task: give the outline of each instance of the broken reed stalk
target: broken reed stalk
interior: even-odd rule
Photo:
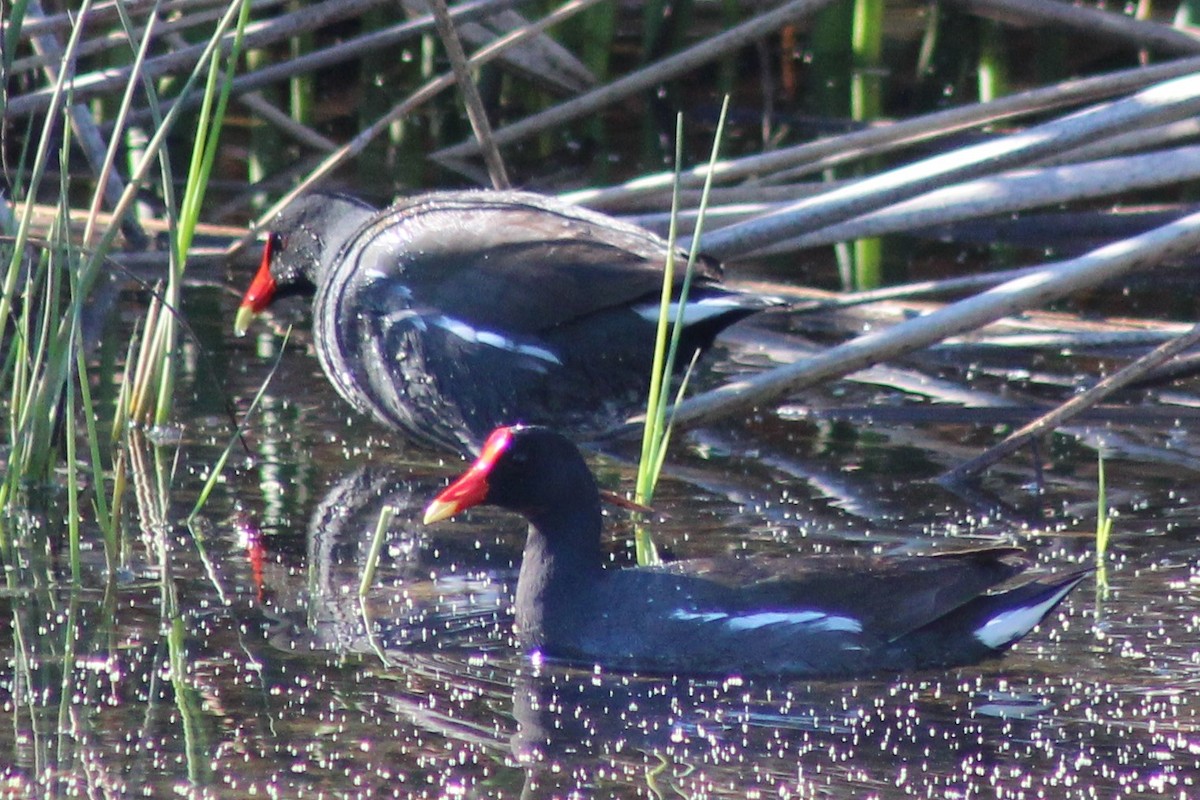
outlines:
[[[234,26],[232,47],[224,66],[216,54],[208,62],[208,72],[187,175],[171,238],[171,261],[164,302],[167,312],[159,315],[156,324],[146,326],[143,344],[152,354],[139,368],[134,380],[140,385],[154,387],[154,405],[149,406],[149,392],[134,396],[128,414],[134,421],[149,421],[152,417],[155,424],[161,425],[167,422],[173,402],[178,324],[175,316],[182,300],[183,274],[214,164],[230,95],[232,76],[245,43],[244,33],[249,23],[250,0],[241,0],[230,5],[239,12]],[[163,187],[168,209],[174,211],[172,182],[167,178]],[[211,36],[212,41],[219,41],[225,32],[219,28]],[[164,159],[164,176],[169,171],[168,162]]]
[[[586,115],[628,96],[644,91],[757,40],[786,24],[810,15],[825,6],[832,4],[833,0],[793,0],[779,7],[764,13],[651,65],[556,106],[494,131],[494,140],[500,147],[536,134],[551,127]],[[473,140],[436,151],[430,157],[436,160],[454,160],[478,154],[478,146]]]
[[[1192,330],[1161,345],[1044,415],[1016,431],[977,457],[946,472],[937,480],[944,484],[954,484],[969,479],[999,460],[1015,452],[1033,439],[1053,430],[1101,401],[1113,393],[1138,380],[1169,359],[1200,343],[1200,325],[1196,325]]]
[[[977,178],[1022,165],[1065,149],[1130,130],[1160,124],[1200,113],[1200,74],[1193,74],[1154,85],[1122,100],[1096,106],[1019,132],[948,152],[880,173],[712,233],[706,241],[706,251],[719,258],[747,255],[812,230],[862,215],[953,183]]]
[[[1052,207],[1058,204],[1177,184],[1200,178],[1200,146],[1193,145],[1174,149],[1058,167],[1022,169],[939,188],[893,205],[777,243],[760,251],[764,255],[794,251],[863,237],[910,231],[1039,207]]]
[[[1136,48],[1152,48],[1160,52],[1185,55],[1200,52],[1200,41],[1191,34],[1163,23],[1138,19],[1103,9],[1041,0],[946,0],[949,4],[962,10],[988,18],[1016,21],[1023,25],[1069,28],[1085,34],[1120,42]]]
[[[450,17],[445,0],[429,0],[429,4],[440,39],[450,61],[457,85],[469,120],[482,153],[494,189],[509,189],[511,185],[501,155],[492,135],[492,131],[483,102],[471,74],[466,55],[454,24]]]
[[[1079,103],[1092,102],[1143,88],[1148,85],[1200,71],[1200,56],[1147,67],[1140,67],[1041,87],[993,101],[948,109],[836,136],[830,136],[790,147],[720,162],[712,168],[718,180],[726,182],[751,178],[773,184],[821,172],[832,167],[869,157],[889,153],[940,137],[952,135],[981,126]],[[563,199],[595,208],[617,209],[632,198],[667,190],[671,185],[671,173],[664,172],[638,178],[617,186],[582,190],[563,195]],[[701,185],[709,170],[708,166],[697,166],[680,176],[685,188]]]
[[[431,98],[455,84],[454,74],[446,73],[426,83],[386,114],[361,131],[351,140],[330,154],[295,187],[284,195],[261,216],[247,234],[228,248],[225,254],[227,258],[237,255],[292,201],[312,188],[342,165],[361,152],[394,122],[402,118]],[[468,61],[468,67],[477,68],[499,57],[504,51],[599,2],[601,0],[570,0],[550,14],[523,28],[515,30],[476,51]]]
[[[809,359],[748,377],[685,401],[675,408],[675,419],[679,424],[700,425],[777,402],[796,390],[834,379],[985,325],[1006,316],[1042,306],[1067,295],[1193,252],[1200,247],[1200,213],[1195,213],[1137,236],[1101,247],[1075,259],[1054,264],[918,318],[854,339]],[[629,437],[638,431],[640,420],[633,419],[609,432],[610,437]]]

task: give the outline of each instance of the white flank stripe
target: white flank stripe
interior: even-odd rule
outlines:
[[[721,612],[689,612],[681,610],[672,611],[671,618],[676,620],[687,621],[697,620],[705,622],[710,622],[726,618],[729,615]]]
[[[750,630],[773,625],[782,625],[803,626],[811,631],[829,632],[836,631],[857,633],[862,631],[861,621],[847,617],[830,615],[816,610],[805,610],[789,612],[760,612],[743,616],[732,616],[723,612],[691,612],[677,609],[671,615],[672,619],[687,621],[716,622],[724,620],[724,625],[734,631]]]
[[[410,309],[394,312],[385,316],[383,320],[386,325],[391,326],[402,324],[410,324],[422,332],[428,329],[425,321],[419,313]]]
[[[433,318],[432,322],[439,327],[467,342],[480,344],[490,347],[529,356],[561,366],[561,360],[548,349],[532,345],[521,344],[492,331],[479,330],[460,320],[443,315]]]
[[[862,625],[860,621],[848,617],[831,615],[813,610],[790,612],[761,612],[750,615],[730,618],[725,624],[733,630],[746,630],[775,625],[799,625],[818,631],[837,631],[857,633],[862,631]]]
[[[1076,585],[1077,581],[1069,584],[1049,598],[1036,605],[1009,609],[994,616],[974,632],[974,637],[985,646],[996,649],[1003,647],[1019,639],[1031,630],[1055,604],[1059,601]]]
[[[684,326],[690,325],[728,312],[732,309],[740,307],[740,303],[733,297],[713,297],[695,301],[690,301],[686,304],[684,318]],[[645,303],[633,307],[634,311],[644,319],[656,323],[659,317],[660,309],[660,303]],[[668,318],[673,322],[678,314],[679,302],[672,302],[669,307]]]
[[[435,325],[465,341],[472,343],[477,343],[479,331],[468,324],[454,318],[442,315],[434,317],[431,320]]]

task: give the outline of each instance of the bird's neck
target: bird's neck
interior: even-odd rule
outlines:
[[[518,580],[516,596],[516,626],[520,640],[527,647],[551,647],[555,640],[570,631],[556,631],[554,619],[567,620],[579,618],[569,609],[576,609],[586,614],[585,606],[594,594],[592,587],[603,574],[601,540],[602,517],[598,500],[593,504],[572,505],[568,511],[532,515]]]

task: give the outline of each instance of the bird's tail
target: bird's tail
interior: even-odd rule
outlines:
[[[900,638],[894,643],[909,652],[923,651],[929,656],[937,652],[944,652],[950,661],[964,661],[964,646],[972,657],[980,659],[1002,652],[1023,637],[1046,617],[1093,569],[1081,568],[1069,572],[1046,575],[1004,591],[981,595],[955,609]]]

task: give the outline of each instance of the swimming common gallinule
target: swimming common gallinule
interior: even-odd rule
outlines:
[[[440,521],[476,504],[489,504],[520,513],[530,524],[516,589],[515,625],[522,646],[552,658],[613,669],[661,673],[827,676],[970,664],[1001,653],[1040,622],[1090,571],[1082,568],[1036,578],[1013,588],[994,589],[1028,567],[1018,548],[991,548],[929,556],[860,558],[854,562],[823,557],[807,558],[802,568],[755,563],[755,559],[683,561],[652,568],[603,569],[600,497],[594,479],[578,450],[564,436],[541,427],[500,427],[488,438],[476,462],[428,506],[424,522]]]
[[[540,195],[514,191],[437,192],[401,200],[383,211],[346,195],[319,193],[299,198],[276,221],[258,271],[238,310],[235,328],[240,334],[274,300],[290,294],[313,294],[314,338],[324,372],[353,407],[425,444],[471,451],[495,425],[514,422],[547,423],[574,433],[594,433],[636,411],[647,388],[667,243],[656,235],[618,220]],[[684,364],[729,324],[779,301],[722,290],[718,263],[701,259],[691,289],[679,363]],[[676,290],[682,277],[686,254],[677,255]]]

